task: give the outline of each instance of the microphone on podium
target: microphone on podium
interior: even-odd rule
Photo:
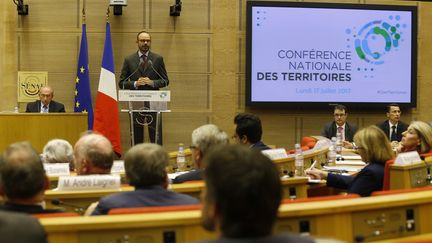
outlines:
[[[72,204],[66,203],[62,201],[59,199],[52,199],[51,202],[53,205],[60,206],[62,205],[73,208],[75,212],[80,213],[78,214],[83,214],[85,211],[86,210],[82,207]]]
[[[168,85],[168,81],[153,67],[153,63],[152,60],[149,59],[148,61],[148,65],[150,65],[151,69],[157,74],[160,79],[162,79],[164,86],[165,87],[169,86]]]

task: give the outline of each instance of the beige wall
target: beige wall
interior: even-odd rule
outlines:
[[[232,118],[238,112],[247,110],[261,116],[264,128],[264,141],[269,144],[290,147],[303,136],[319,134],[322,124],[333,118],[330,109],[245,109],[244,100],[245,64],[245,20],[246,0],[183,0],[183,10],[180,17],[175,18],[168,15],[169,6],[173,4],[174,0],[131,0],[123,10],[123,16],[110,16],[116,73],[118,78],[124,56],[136,50],[135,37],[139,30],[148,30],[152,35],[152,50],[164,56],[170,80],[170,88],[172,92],[171,113],[164,115],[164,145],[169,150],[175,150],[179,141],[189,145],[191,131],[200,125],[211,122],[217,124],[232,135]],[[29,16],[18,16],[12,1],[0,1],[0,12],[2,20],[0,24],[0,50],[2,54],[0,58],[0,74],[2,78],[0,91],[3,98],[0,103],[0,111],[12,110],[16,103],[16,89],[17,71],[49,71],[49,84],[55,88],[55,99],[65,104],[68,111],[73,111],[74,82],[81,30],[81,10],[84,0],[24,0],[29,6]],[[409,1],[349,1],[355,3],[378,3],[419,5],[418,62],[418,107],[404,112],[403,120],[408,121],[412,119],[432,120],[432,109],[428,100],[432,84],[432,72],[430,66],[432,35],[430,29],[432,25],[432,3]],[[87,0],[86,5],[89,54],[93,103],[97,88],[104,40],[105,16],[108,1]],[[349,120],[361,127],[385,119],[381,111],[351,111]],[[121,125],[122,143],[125,151],[129,146],[129,130],[127,114],[121,114]],[[25,104],[20,104],[21,111],[25,108]]]

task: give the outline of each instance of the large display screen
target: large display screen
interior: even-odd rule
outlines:
[[[246,96],[246,104],[250,106],[267,104],[312,105],[341,103],[362,106],[383,106],[390,103],[397,103],[403,106],[416,107],[417,49],[417,8],[413,6],[341,4],[290,2],[247,1],[247,37]]]

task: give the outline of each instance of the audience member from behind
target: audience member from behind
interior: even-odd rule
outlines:
[[[71,144],[67,141],[63,139],[52,139],[44,146],[42,154],[42,161],[45,163],[69,163],[70,169],[70,170],[74,170],[74,162],[73,149]]]
[[[254,242],[258,243],[279,242],[314,242],[309,238],[288,235],[272,236],[272,230],[276,220],[282,192],[278,170],[271,160],[255,150],[251,150],[243,146],[235,145],[225,145],[212,150],[205,158],[207,165],[204,175],[206,186],[202,194],[203,207],[202,212],[202,224],[207,230],[220,232],[220,238],[216,240],[202,241],[200,242]]]
[[[0,212],[0,242],[26,243],[48,243],[47,236],[43,228],[38,221],[38,219],[23,214],[10,212]]]
[[[0,208],[4,210],[34,214],[60,212],[59,210],[52,210],[44,209],[44,192],[49,186],[49,182],[42,164],[40,157],[28,142],[19,142],[11,145],[7,148],[2,157],[0,163],[0,193],[3,197],[5,202]]]
[[[27,104],[26,108],[26,112],[44,113],[48,113],[65,112],[65,108],[63,104],[55,101],[53,100],[54,94],[54,93],[53,89],[49,86],[44,86],[40,88],[39,95],[39,100],[32,102]]]
[[[306,173],[314,179],[327,179],[327,186],[335,187],[342,189],[346,189],[348,193],[355,193],[364,196],[369,196],[372,192],[382,190],[384,173],[384,166],[387,160],[393,159],[394,154],[391,148],[390,143],[387,137],[381,129],[374,125],[362,129],[354,135],[354,140],[361,158],[368,164],[355,176],[348,176],[340,175],[319,170],[318,169],[306,170]]]
[[[191,148],[192,158],[195,164],[195,169],[191,171],[184,174],[180,175],[173,179],[173,183],[182,183],[186,181],[198,180],[202,180],[202,173],[206,166],[203,160],[203,158],[208,152],[211,148],[217,145],[226,144],[229,142],[228,136],[225,132],[220,129],[215,125],[211,124],[207,124],[199,127],[192,132],[192,143]]]
[[[249,113],[240,113],[235,116],[234,120],[234,124],[236,125],[235,129],[235,133],[233,137],[236,143],[247,145],[251,148],[254,148],[260,150],[266,150],[270,148],[261,141],[262,135],[262,127],[260,118],[257,115]]]
[[[344,147],[352,148],[352,143],[355,132],[356,134],[357,129],[355,126],[347,122],[348,112],[347,107],[343,105],[335,105],[333,113],[334,117],[334,121],[326,124],[325,125],[322,130],[321,135],[330,139],[333,137],[336,137],[338,131],[340,132],[342,137],[342,141],[344,141]]]
[[[403,152],[416,151],[420,154],[428,153],[431,152],[432,142],[432,129],[430,125],[424,122],[420,121],[412,121],[407,130],[402,133],[402,139],[398,146],[395,150],[399,153]]]
[[[130,185],[135,187],[135,191],[128,192],[124,192],[104,197],[100,200],[92,215],[98,215],[107,214],[110,209],[117,208],[143,207],[160,206],[198,204],[199,202],[196,198],[167,190],[168,184],[168,177],[166,171],[169,161],[169,156],[160,145],[147,143],[135,145],[125,154],[125,164],[126,176]]]
[[[402,133],[407,130],[408,126],[409,125],[405,123],[401,121],[400,122],[401,114],[401,110],[398,104],[390,104],[387,108],[386,117],[387,115],[388,120],[387,120],[382,123],[377,125],[380,129],[382,129],[392,143],[393,144],[397,145],[397,142],[400,142],[402,138]]]
[[[93,134],[87,134],[81,137],[75,144],[74,149],[75,168],[78,175],[103,174],[110,174],[111,170],[114,160],[114,154],[111,142],[105,137],[99,134]]]

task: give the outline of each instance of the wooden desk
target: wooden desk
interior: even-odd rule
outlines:
[[[56,206],[51,203],[51,200],[58,199],[64,202],[64,203],[86,208],[92,203],[98,201],[102,197],[115,193],[128,191],[132,191],[135,189],[131,186],[121,187],[121,190],[109,190],[87,191],[61,191],[49,190],[45,191],[45,199],[47,208],[56,208]],[[307,185],[308,179],[304,177],[300,177],[298,178],[290,178],[281,180],[282,184],[284,198],[291,198],[294,196],[297,198],[307,198]],[[205,182],[192,182],[194,183],[171,184],[168,189],[177,192],[187,194],[196,198],[200,199],[201,192],[205,186]],[[74,211],[74,208],[66,205],[61,206],[67,211]]]
[[[280,207],[275,229],[275,233],[288,232],[298,233],[307,227],[312,235],[320,237],[329,237],[350,242],[354,242],[354,236],[361,235],[366,236],[370,240],[392,239],[432,233],[432,227],[428,216],[432,214],[432,191],[422,191],[409,193],[375,197],[362,198],[316,202],[284,204]],[[175,235],[177,242],[187,242],[202,239],[214,238],[215,234],[204,231],[200,226],[200,210],[191,210],[193,211],[128,215],[66,218],[45,218],[40,220],[48,233],[50,242],[72,243],[79,242],[83,243],[90,242],[116,242],[128,238],[130,242],[163,242],[164,235]],[[407,217],[412,212],[413,218],[410,224],[416,226],[407,231]],[[376,232],[381,232],[380,236],[371,236]]]
[[[40,113],[12,113],[8,114],[0,114],[0,133],[2,137],[0,141],[0,151],[3,151],[6,147],[12,143],[22,141],[29,141],[38,152],[42,152],[44,145],[50,140],[56,138],[64,139],[73,144],[77,141],[81,133],[87,131],[87,114],[83,113],[48,113],[44,114]]]

